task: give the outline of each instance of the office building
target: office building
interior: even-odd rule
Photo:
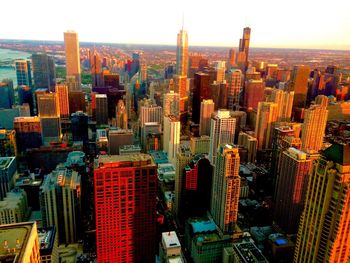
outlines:
[[[1,201],[0,202],[0,223],[1,225],[6,224],[11,224],[23,222],[27,221],[29,214],[28,204],[26,192],[20,189],[13,189],[13,190],[7,193],[5,198]]]
[[[183,218],[187,218],[197,216],[205,216],[210,209],[211,194],[212,178],[212,173],[213,169],[205,154],[198,154],[185,166],[184,171],[183,193],[183,197],[180,205],[181,215]]]
[[[214,108],[215,106],[213,100],[209,99],[211,100],[203,100],[201,103],[200,113],[199,132],[200,135],[210,135],[211,116],[214,112]]]
[[[255,137],[257,138],[258,142],[258,150],[262,150],[269,149],[272,147],[272,140],[273,124],[277,121],[278,113],[278,106],[276,103],[268,102],[259,102],[258,106],[258,110],[256,119],[255,130]]]
[[[96,94],[96,124],[99,125],[108,125],[108,106],[107,95],[105,94]]]
[[[93,53],[90,58],[90,68],[92,79],[92,87],[99,87],[103,86],[103,82],[102,67],[101,59],[99,53],[94,49]]]
[[[59,261],[58,246],[58,242],[56,230],[55,226],[51,226],[51,227],[42,228],[38,228],[38,235],[40,247],[40,255],[41,263],[58,263]]]
[[[122,129],[128,129],[128,117],[126,108],[123,100],[119,100],[117,105],[116,116],[116,126]]]
[[[298,66],[294,66],[291,76],[290,91],[294,91],[294,95],[293,108],[305,108],[306,104],[307,94],[308,85],[308,81],[310,73],[310,66],[300,65]]]
[[[61,122],[59,117],[42,117],[44,118],[40,118],[41,136],[42,137],[43,145],[47,145],[52,142],[59,142],[61,139]]]
[[[180,111],[179,107],[180,99],[179,93],[175,93],[174,91],[170,90],[170,92],[164,94],[163,103],[163,113],[165,117],[170,116],[170,115],[179,117],[180,115]]]
[[[82,91],[74,90],[76,91],[70,91],[70,90],[68,83],[67,85],[69,89],[68,97],[69,101],[69,110],[70,114],[74,113],[78,111],[82,111],[85,112],[86,110],[85,97],[85,93]]]
[[[268,263],[268,261],[264,256],[260,250],[258,248],[252,241],[247,241],[243,240],[238,242],[234,242],[232,247],[225,247],[223,251],[223,263],[252,263],[250,262],[259,263]]]
[[[33,116],[34,114],[34,107],[33,92],[31,88],[30,87],[25,85],[20,85],[22,86],[18,86],[17,90],[18,92],[19,104],[21,105],[25,104],[25,103],[29,105],[30,111],[30,115]]]
[[[247,158],[245,161],[249,163],[255,163],[256,159],[256,158],[258,143],[256,138],[249,134],[244,132],[239,132],[238,139],[238,145],[246,149],[247,151]]]
[[[161,242],[159,248],[160,263],[174,262],[183,263],[185,262],[182,255],[181,245],[175,231],[170,231],[168,232],[163,232]]]
[[[240,95],[242,87],[242,78],[243,78],[241,70],[236,69],[228,72],[228,109],[232,110],[234,105],[238,105],[239,103]]]
[[[305,110],[304,117],[304,122],[302,125],[302,136],[301,134],[302,150],[310,152],[318,152],[322,148],[325,131],[326,126],[328,117],[328,110],[324,107],[320,105],[312,105],[309,109]]]
[[[180,113],[184,114],[187,113],[188,109],[188,80],[186,76],[180,75],[175,75],[174,78],[174,92],[179,94],[179,109]]]
[[[15,130],[12,130],[0,129],[0,156],[5,157],[17,156],[17,152],[16,135]]]
[[[168,153],[168,158],[171,163],[175,164],[176,160],[176,153],[177,153],[180,142],[180,123],[179,119],[173,116],[164,117],[163,141],[163,150]]]
[[[9,109],[11,109],[13,104],[14,104],[14,96],[13,81],[11,80],[5,79],[0,82],[0,108]]]
[[[238,149],[231,144],[221,144],[217,150],[217,156],[214,169],[213,178],[211,202],[211,214],[218,227],[225,233],[231,234],[234,232],[238,214],[238,204],[240,192],[240,184],[239,167],[240,159]]]
[[[229,55],[228,59],[227,68],[229,70],[234,67],[236,66],[236,53],[234,48],[230,48],[229,51]]]
[[[122,130],[110,130],[108,134],[108,153],[111,155],[120,154],[119,150],[121,146],[128,145],[132,145],[134,141],[134,135],[132,130],[127,130],[120,129]]]
[[[33,75],[34,85],[35,89],[47,89],[50,91],[55,91],[56,78],[55,63],[53,57],[48,55],[44,53],[37,53],[32,55],[32,61]]]
[[[281,122],[286,121],[290,121],[292,113],[292,109],[294,96],[294,92],[283,91],[278,89],[273,89],[271,93],[271,96],[268,101],[272,102],[277,103],[278,107],[278,114],[277,121]]]
[[[276,183],[275,207],[274,218],[276,224],[289,234],[296,234],[298,230],[298,224],[303,209],[307,188],[308,176],[312,163],[311,159],[303,152],[294,148],[290,148],[283,152],[280,158],[279,171]]]
[[[42,140],[40,118],[38,117],[16,117],[14,120],[14,128],[16,132],[16,139],[18,152],[21,153],[28,149],[35,148],[39,148],[42,144]]]
[[[219,110],[213,114],[211,120],[210,143],[209,155],[209,159],[211,163],[215,164],[215,159],[218,148],[219,145],[227,143],[230,144],[234,142],[236,122],[235,118],[231,117],[229,110]]]
[[[186,221],[185,230],[185,243],[188,251],[189,251],[191,258],[194,263],[209,262],[222,262],[223,256],[223,250],[224,248],[232,246],[232,239],[230,235],[225,235],[219,230],[217,226],[212,219],[205,216],[206,217],[195,218],[191,218]]]
[[[182,201],[183,195],[184,172],[184,169],[188,163],[189,163],[193,156],[192,155],[190,147],[186,144],[180,144],[177,154],[176,162],[175,189],[175,196],[174,211],[177,216],[179,216],[181,212],[180,205]]]
[[[80,64],[80,51],[79,47],[78,34],[75,32],[69,31],[64,33],[65,52],[66,58],[66,73],[67,77],[70,76],[74,77],[77,84],[75,87],[71,86],[68,87],[70,87],[69,91],[76,90],[80,90],[81,82],[81,78],[80,73],[81,75]]]
[[[237,65],[242,71],[245,75],[245,73],[248,68],[249,63],[248,62],[249,52],[250,38],[251,30],[249,27],[245,27],[243,31],[243,37],[244,38],[240,39],[239,46],[239,50],[237,58]]]
[[[3,245],[4,243],[3,249],[0,250],[0,258],[2,262],[27,263],[41,263],[40,256],[38,239],[37,226],[35,222],[25,222],[22,223],[3,225],[0,226],[0,240]]]
[[[216,76],[216,82],[218,83],[222,83],[225,79],[225,73],[226,65],[225,61],[219,61],[215,62]]]
[[[193,100],[192,107],[192,121],[196,123],[199,123],[200,117],[200,108],[201,102],[205,99],[209,99],[210,94],[209,93],[210,77],[208,74],[201,72],[194,74]]]
[[[78,91],[79,91],[79,83],[75,76],[66,76],[66,84],[68,87],[69,92]]]
[[[40,198],[40,204],[42,216],[42,223],[44,227],[55,226],[57,230],[58,239],[60,244],[66,244],[78,242],[80,235],[80,217],[81,213],[80,209],[81,197],[81,176],[75,171],[65,168],[63,164],[59,164],[56,169],[46,176],[41,187]]]
[[[162,113],[162,107],[154,105],[144,105],[146,106],[141,106],[139,118],[140,118],[140,126],[141,128],[145,126],[145,123],[154,122],[160,123],[161,125],[163,116]]]
[[[87,142],[88,140],[88,115],[82,112],[83,111],[79,111],[74,113],[71,115],[71,125],[72,137],[73,141],[80,141]]]
[[[313,163],[308,182],[304,209],[300,221],[296,243],[294,258],[294,262],[348,262],[350,255],[350,237],[349,233],[350,217],[350,206],[349,202],[350,194],[350,150],[349,145],[335,143],[323,152],[322,157]]]
[[[51,117],[56,117],[60,116],[60,111],[58,98],[57,93],[38,93],[36,96],[38,112],[38,114],[40,118]]]
[[[221,81],[220,83],[215,80],[210,84],[209,89],[209,98],[213,100],[215,106],[215,110],[222,109],[227,109],[228,107],[228,84],[225,79],[222,83]]]
[[[32,81],[31,64],[29,60],[16,60],[15,63],[16,70],[17,84],[19,86],[23,85],[28,86],[31,88],[33,87],[32,85]]]
[[[146,152],[150,152],[148,151],[153,150],[157,151],[163,149],[162,142],[163,142],[162,137],[162,131],[161,124],[157,122],[146,122],[142,128],[141,129],[141,143],[142,149]]]
[[[14,177],[16,173],[17,169],[17,165],[16,158],[14,157],[0,157],[0,200],[2,200],[6,197],[6,193],[10,191],[13,187],[14,183]]]
[[[182,76],[187,76],[188,72],[188,36],[187,31],[186,31],[182,28],[178,34],[177,37],[177,41],[176,60],[176,74]]]
[[[250,79],[245,82],[244,97],[244,106],[249,110],[257,110],[258,106],[258,103],[263,101],[264,95],[264,83],[262,79],[254,80]]]
[[[156,251],[156,211],[157,177],[156,166],[152,160],[151,156],[144,154],[138,154],[136,155],[118,155],[106,156],[100,155],[94,171],[95,199],[96,222],[97,258],[98,262],[154,262]]]
[[[210,141],[210,137],[205,135],[203,135],[199,137],[191,137],[190,140],[190,145],[191,151],[193,155],[202,154],[207,154],[209,153]]]
[[[59,116],[62,118],[69,118],[70,114],[69,107],[69,102],[68,87],[67,85],[59,84],[57,86],[56,84],[55,90],[57,95],[59,108]]]

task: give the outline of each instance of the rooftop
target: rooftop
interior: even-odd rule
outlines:
[[[52,189],[56,187],[66,187],[75,189],[80,186],[80,176],[77,172],[70,169],[65,168],[62,164],[59,164],[54,171],[53,170],[50,174],[46,175],[43,183],[41,188],[43,192]]]
[[[23,262],[24,258],[23,259],[27,243],[34,230],[36,231],[36,226],[35,222],[24,222],[26,223],[21,223],[5,225],[0,225],[0,243],[5,245],[0,246],[0,262],[17,263]]]
[[[153,150],[149,151],[149,153],[153,159],[155,163],[159,165],[159,164],[168,163],[168,160],[167,153],[162,151],[156,151]]]
[[[19,207],[20,205],[20,203],[25,194],[26,193],[22,190],[14,188],[11,192],[9,192],[7,193],[5,198],[1,201],[0,202],[0,210],[5,209],[5,210],[10,209],[15,209]]]
[[[15,157],[0,157],[0,170],[3,170],[8,169],[12,162],[15,161]]]
[[[50,255],[52,251],[54,244],[56,232],[56,228],[53,226],[54,227],[38,228],[39,247],[40,249],[40,255]]]
[[[247,263],[255,262],[256,263],[261,263],[268,262],[259,249],[251,242],[243,242],[241,243],[234,243],[233,247],[236,252],[242,260],[242,262]]]
[[[96,168],[108,168],[127,167],[134,167],[149,166],[153,166],[155,165],[150,155],[141,153],[137,153],[139,154],[119,155],[100,155],[98,159],[96,160],[95,165]]]
[[[181,247],[181,245],[175,231],[172,231],[168,232],[163,232],[162,235],[162,241],[164,245],[165,248],[180,247]]]

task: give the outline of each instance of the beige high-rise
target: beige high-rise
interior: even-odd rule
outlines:
[[[328,115],[328,110],[321,105],[315,105],[306,110],[305,109],[304,122],[302,128],[302,134],[301,138],[302,144],[302,150],[309,152],[317,152],[322,148],[325,131]]]
[[[78,83],[77,87],[79,91],[81,85],[81,81],[80,58],[80,52],[79,47],[78,34],[77,33],[72,31],[67,31],[69,32],[64,32],[65,51],[66,57],[66,73],[67,77],[70,76],[68,77],[74,76],[76,81],[78,82]]]
[[[212,99],[208,100],[204,100],[201,102],[200,117],[200,124],[199,131],[200,135],[208,135],[209,137],[210,133],[211,117],[211,116],[214,111],[214,107],[215,105]]]

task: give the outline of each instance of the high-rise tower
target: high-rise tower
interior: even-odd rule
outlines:
[[[55,64],[52,56],[48,56],[48,55],[44,53],[42,54],[38,53],[32,55],[32,63],[33,71],[34,85],[36,89],[40,88],[44,88],[49,90],[53,92],[55,87],[56,77]]]
[[[240,158],[238,148],[236,148],[231,144],[223,144],[218,147],[216,160],[214,170],[211,201],[211,213],[215,222],[224,233],[233,233],[235,225],[237,221],[239,196],[240,192],[240,183],[239,168]]]
[[[176,163],[176,156],[180,142],[180,122],[178,118],[173,116],[166,116],[168,117],[164,117],[164,121],[163,140],[163,147],[164,151],[168,153],[168,157],[169,161],[175,165]]]
[[[17,84],[18,86],[25,85],[30,87],[31,89],[32,87],[32,81],[31,64],[29,60],[16,60],[15,63],[16,70]]]
[[[80,53],[79,46],[78,35],[76,32],[68,31],[69,32],[64,32],[65,51],[66,57],[66,75],[69,76],[74,76],[76,81],[77,81],[77,87],[79,91],[81,83],[81,79],[80,72],[81,74],[80,65]]]
[[[294,66],[291,76],[291,81],[290,90],[295,92],[294,93],[294,97],[293,108],[304,108],[306,105],[307,94],[308,84],[308,80],[310,72],[311,71],[309,66],[300,65],[298,66]]]
[[[55,86],[55,88],[58,99],[59,107],[59,113],[61,118],[68,118],[69,116],[69,101],[68,90],[68,86],[66,85],[60,84]]]
[[[294,262],[330,262],[337,263],[348,262],[350,255],[350,237],[349,233],[350,219],[350,148],[348,144],[339,144],[335,143],[324,151],[322,158],[314,162],[309,179],[304,209],[300,220],[294,257]]]
[[[122,155],[100,156],[96,164],[94,172],[95,196],[96,226],[97,256],[98,262],[154,262],[156,250],[156,206],[157,184],[157,170],[156,166],[149,155],[143,154],[136,154],[134,155]]]
[[[237,59],[237,63],[240,68],[244,74],[248,68],[248,60],[249,52],[250,38],[251,30],[249,27],[245,27],[243,31],[243,37],[244,38],[240,39],[239,46],[239,51]]]
[[[200,135],[210,135],[211,116],[214,111],[214,105],[215,107],[213,100],[203,100],[201,103],[200,118],[200,120],[199,125],[200,123],[199,131]]]
[[[255,132],[255,137],[257,138],[258,142],[258,149],[261,150],[266,149],[270,149],[272,145],[272,141],[273,123],[277,121],[278,113],[278,106],[276,103],[268,102],[259,102],[258,106],[258,110],[256,119]]]
[[[302,133],[301,137],[302,145],[302,149],[305,151],[318,151],[322,148],[325,131],[327,121],[328,117],[328,110],[321,105],[315,105],[306,110],[305,111],[304,118],[304,122],[302,125]]]
[[[230,115],[230,111],[226,110],[218,110],[214,115],[211,120],[210,142],[209,155],[209,160],[215,164],[215,158],[219,145],[227,143],[229,144],[234,142],[235,131],[236,123],[236,119]]]
[[[182,28],[178,34],[177,37],[177,43],[176,62],[176,71],[177,75],[183,76],[187,76],[188,72],[188,36],[187,31],[186,31]]]

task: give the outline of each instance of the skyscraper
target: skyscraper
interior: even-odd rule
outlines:
[[[217,155],[215,163],[213,180],[211,202],[211,213],[215,222],[224,233],[230,234],[234,232],[235,225],[237,221],[238,211],[238,205],[240,190],[240,183],[239,168],[240,158],[238,148],[236,148],[231,144],[221,144],[217,150]]]
[[[180,98],[179,93],[175,93],[174,91],[170,90],[170,92],[164,94],[163,103],[163,112],[164,116],[168,116],[170,115],[175,116],[179,116],[180,112],[179,106]]]
[[[18,151],[21,152],[25,151],[27,149],[34,148],[38,148],[42,144],[42,140],[40,118],[38,117],[18,117],[14,119],[14,128],[16,132],[16,138]]]
[[[16,173],[17,169],[17,165],[16,158],[14,157],[0,157],[0,200],[2,201],[6,196],[7,192],[9,192],[14,185],[14,177]]]
[[[26,103],[29,105],[30,109],[30,115],[33,116],[34,114],[34,106],[33,93],[32,89],[29,86],[23,85],[19,86],[18,87],[18,92],[19,104],[22,105],[25,103]]]
[[[151,106],[144,105],[146,106],[141,106],[140,114],[139,116],[140,120],[140,124],[141,128],[146,124],[144,123],[153,122],[162,123],[162,107],[154,105],[149,105]]]
[[[11,109],[13,104],[14,104],[14,93],[13,84],[12,80],[5,80],[7,79],[0,81],[0,108]]]
[[[314,162],[312,168],[309,178],[304,209],[300,221],[296,243],[294,258],[294,262],[336,262],[338,263],[347,262],[350,256],[350,237],[349,233],[350,217],[350,148],[348,144],[341,144],[335,143],[325,150],[322,157]]]
[[[306,105],[308,82],[310,71],[310,67],[308,66],[300,65],[298,66],[294,66],[291,76],[290,91],[294,91],[294,97],[293,108],[304,108]]]
[[[230,111],[226,110],[219,110],[212,116],[211,121],[210,141],[209,158],[210,162],[215,164],[215,159],[219,145],[227,143],[229,144],[234,142],[236,122],[235,118],[231,117]]]
[[[108,134],[108,152],[111,156],[112,155],[120,154],[119,150],[121,146],[128,145],[133,145],[134,137],[133,131],[131,130],[124,130],[120,129],[118,130],[110,130]]]
[[[229,70],[236,65],[236,53],[234,48],[231,48],[229,51],[228,63],[227,66],[228,70]]]
[[[291,118],[294,95],[294,92],[290,92],[277,89],[273,89],[269,101],[276,103],[277,103],[278,107],[278,114],[277,121],[283,122],[284,121],[289,121]]]
[[[302,145],[302,149],[305,151],[318,151],[322,148],[325,131],[328,115],[328,110],[321,105],[312,105],[309,109],[305,110],[304,118],[304,122],[302,125],[302,133],[301,137]]]
[[[55,88],[58,99],[59,109],[59,114],[61,118],[69,118],[69,103],[68,86],[66,85],[60,84],[55,86]]]
[[[255,79],[250,79],[245,82],[244,97],[244,106],[248,109],[252,110],[257,110],[259,102],[263,101],[264,95],[264,83],[262,79],[254,80]]]
[[[210,77],[207,73],[199,72],[194,75],[194,86],[193,93],[192,114],[192,121],[196,123],[199,123],[200,113],[200,105],[202,100],[205,99],[209,99],[209,93]]]
[[[180,114],[181,113],[187,113],[188,107],[188,103],[187,84],[187,77],[185,76],[175,75],[174,78],[174,89],[175,93],[178,93],[180,98],[179,105]]]
[[[228,76],[228,109],[232,110],[234,105],[237,104],[239,104],[239,98],[242,87],[242,74],[241,70],[232,70],[234,71],[229,71]]]
[[[225,69],[226,69],[225,65],[225,61],[217,61],[215,62],[216,78],[216,82],[221,83],[225,80]]]
[[[80,70],[80,52],[79,47],[78,34],[77,33],[72,31],[67,31],[69,32],[64,32],[65,51],[66,57],[66,73],[67,77],[70,76],[74,76],[76,81],[77,81],[77,89],[80,90],[81,81]]]
[[[209,137],[210,133],[211,117],[212,113],[214,113],[214,105],[215,107],[213,100],[204,100],[201,102],[200,119],[199,125],[200,123],[199,131],[200,135],[208,135]]]
[[[107,95],[105,94],[96,94],[96,124],[99,125],[107,125],[108,123],[108,108]]]
[[[90,58],[90,65],[92,80],[92,87],[99,87],[103,86],[103,81],[102,70],[101,59],[97,51],[95,49],[94,51]]]
[[[16,60],[15,63],[16,68],[17,84],[18,86],[25,85],[30,87],[31,89],[32,87],[32,80],[31,65],[29,60]]]
[[[177,42],[176,61],[176,74],[182,76],[187,76],[188,72],[188,36],[187,31],[186,31],[182,28],[178,34],[177,37]]]
[[[178,118],[173,116],[168,116],[164,118],[163,141],[163,150],[168,153],[168,157],[169,161],[175,165],[176,161],[176,153],[177,153],[180,142],[180,122]]]
[[[43,53],[37,53],[32,55],[32,59],[33,75],[35,89],[41,88],[49,89],[47,90],[54,91],[56,79],[55,63],[53,57]]]
[[[71,123],[72,137],[73,141],[88,141],[88,115],[80,111],[76,112],[71,114]]]
[[[156,250],[156,211],[157,177],[156,166],[149,155],[143,154],[137,154],[133,155],[124,155],[100,156],[94,171],[95,199],[97,255],[98,262],[154,262]]]
[[[237,63],[240,68],[244,74],[248,68],[249,47],[250,43],[250,38],[251,30],[249,27],[245,27],[243,31],[243,37],[244,38],[240,39],[239,46],[239,50],[237,59]]]
[[[61,164],[56,167],[56,169],[46,176],[41,187],[40,198],[41,209],[43,225],[46,227],[54,225],[57,229],[58,239],[60,244],[75,243],[79,239],[80,231],[80,217],[81,213],[80,209],[81,183],[81,177],[76,171],[63,167],[65,166]]]
[[[119,100],[117,104],[116,115],[116,123],[117,127],[121,128],[122,129],[128,129],[128,117],[125,105],[123,100]]]
[[[303,209],[306,194],[308,178],[308,174],[312,163],[310,158],[308,158],[307,154],[294,148],[290,148],[283,152],[280,159],[279,171],[276,186],[276,196],[274,218],[275,222],[288,234],[293,234],[297,233],[299,220]]]
[[[57,93],[38,93],[36,98],[37,100],[38,113],[39,117],[43,118],[44,117],[57,117],[60,115],[60,111],[58,98]]]
[[[277,121],[278,113],[278,106],[276,103],[268,102],[259,102],[258,106],[258,110],[256,119],[255,132],[255,137],[257,138],[258,142],[258,148],[259,150],[270,149],[272,145],[272,141],[273,123]]]

